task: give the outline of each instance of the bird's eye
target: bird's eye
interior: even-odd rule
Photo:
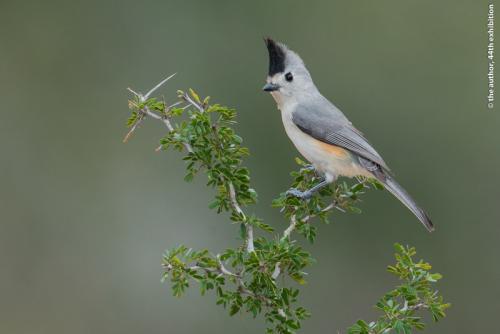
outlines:
[[[286,81],[291,82],[293,80],[293,76],[291,72],[289,72],[285,74],[285,77]]]

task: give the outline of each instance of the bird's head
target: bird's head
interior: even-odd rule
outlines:
[[[264,91],[270,92],[277,101],[281,101],[309,93],[316,90],[311,77],[300,56],[283,44],[275,41],[270,38],[264,38],[269,54],[269,69],[266,83],[263,88]]]

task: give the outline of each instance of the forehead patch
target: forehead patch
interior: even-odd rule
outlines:
[[[285,68],[285,52],[282,46],[270,38],[265,38],[264,40],[266,44],[268,50],[269,56],[269,70],[268,75],[273,76],[274,74],[284,72]]]

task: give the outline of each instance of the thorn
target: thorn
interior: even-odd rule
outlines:
[[[345,210],[338,206],[335,206],[336,209],[344,213],[346,213],[346,210]]]
[[[140,98],[142,98],[142,95],[141,94],[136,92],[130,88],[128,86],[127,90],[133,94]]]
[[[127,143],[127,142],[130,137],[132,133],[132,131],[129,131],[126,135],[122,141],[123,143]]]
[[[163,80],[154,87],[144,95],[143,99],[148,99],[148,98],[153,92],[159,88],[169,80],[177,74],[175,73],[171,75]]]
[[[167,107],[167,109],[170,109],[183,103],[185,101],[179,101]]]

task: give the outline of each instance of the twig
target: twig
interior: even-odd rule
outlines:
[[[142,109],[139,112],[155,119],[161,120],[170,132],[174,131],[174,128],[171,123],[169,118],[166,116],[162,116],[157,114],[150,110],[148,106],[146,106]],[[149,95],[164,84],[176,74],[174,73],[162,81],[153,88],[145,95],[136,92],[130,88],[127,88],[127,90],[137,96],[142,103],[146,101]],[[189,143],[183,143],[185,148],[189,153],[193,153],[193,149]],[[170,108],[179,104],[180,100],[179,102],[174,104],[168,108],[164,102],[165,111],[166,114]],[[135,122],[134,129],[137,124],[139,122]],[[128,138],[129,134],[127,134],[126,139]],[[133,130],[129,131],[130,134]],[[158,151],[158,148],[155,150]]]
[[[297,215],[292,215],[290,219],[290,224],[284,232],[283,235],[282,239],[288,238],[290,235],[295,229],[298,222],[299,221],[306,223],[310,220],[318,215],[319,214],[310,214],[312,215],[308,215],[303,218],[298,220],[296,216]],[[337,205],[336,201],[333,202],[321,210],[320,211],[319,213],[323,213],[331,210],[335,208],[340,209]]]
[[[241,216],[246,228],[246,240],[245,240],[247,252],[249,253],[254,252],[254,243],[253,238],[254,240],[253,231],[253,226],[245,222],[247,221],[246,216],[243,211],[239,205],[237,201],[236,194],[234,186],[232,182],[228,182],[229,192],[230,199],[231,205],[236,212]]]
[[[276,280],[280,274],[281,272],[280,265],[282,264],[279,262],[278,261],[275,265],[275,267],[271,277],[272,277],[272,279]]]
[[[245,294],[259,300],[269,307],[273,306],[273,301],[265,296],[259,295],[255,293],[247,288],[243,279],[240,273],[236,274],[232,272],[225,267],[220,259],[220,255],[217,255],[218,268],[209,268],[198,266],[199,265],[186,266],[183,270],[195,271],[202,270],[208,272],[214,273],[218,273],[222,275],[234,278],[236,282],[238,289],[240,293]],[[169,264],[164,265],[165,270],[169,271],[173,269],[173,265]],[[286,315],[281,307],[278,311],[284,318]]]
[[[414,311],[422,309],[428,309],[429,307],[430,306],[422,302],[415,305],[411,306],[410,307],[409,305],[408,310]]]
[[[201,112],[203,113],[205,110],[205,108],[201,105],[194,101],[187,93],[182,93],[184,94],[180,95],[181,98],[193,106]]]
[[[289,237],[292,232],[296,227],[297,223],[296,215],[295,214],[291,216],[290,220],[290,224],[288,228],[284,231],[282,239],[285,239]]]
[[[272,306],[272,300],[264,296],[258,295],[253,292],[247,288],[243,279],[240,273],[236,274],[232,272],[225,267],[220,259],[220,255],[217,255],[218,269],[206,268],[195,265],[184,268],[190,270],[204,270],[210,272],[217,272],[221,275],[223,275],[235,278],[238,289],[241,293],[248,295],[254,298],[258,299],[263,302],[268,306]],[[166,266],[167,270],[172,269],[171,265]],[[280,309],[283,314],[285,313]]]
[[[253,226],[246,224],[246,231],[247,233],[246,238],[247,252],[249,253],[254,252],[254,248],[253,237],[254,239],[253,230]]]
[[[123,143],[126,143],[136,129],[143,120],[144,118],[143,114],[140,114],[137,119],[134,123],[133,125],[125,136],[123,140]]]
[[[225,275],[234,277],[238,277],[239,276],[233,273],[227,269],[225,267],[222,262],[220,258],[220,255],[218,255],[216,256],[219,267],[221,273]]]
[[[253,238],[254,240],[253,231],[253,226],[247,223],[247,219],[237,200],[237,197],[234,185],[231,181],[225,181],[225,177],[221,175],[219,178],[222,183],[227,183],[229,188],[229,195],[231,206],[236,213],[241,216],[241,220],[245,226],[246,230],[245,242],[247,251],[249,253],[254,252],[254,245]],[[225,150],[222,144],[218,139],[218,131],[216,126],[214,125],[212,129],[216,141],[221,150]],[[183,95],[189,98],[186,94]]]
[[[333,202],[321,210],[320,213],[323,213],[332,210],[332,209],[337,207],[336,203],[334,202]],[[313,214],[311,215],[306,216],[300,221],[306,222],[313,218],[317,216],[317,214]]]
[[[161,120],[170,132],[174,131],[174,129],[168,117],[164,116],[161,116],[153,112],[147,106],[143,109],[146,114],[147,115],[158,120]],[[183,144],[185,148],[189,153],[193,153],[193,150],[190,144],[184,142]]]

